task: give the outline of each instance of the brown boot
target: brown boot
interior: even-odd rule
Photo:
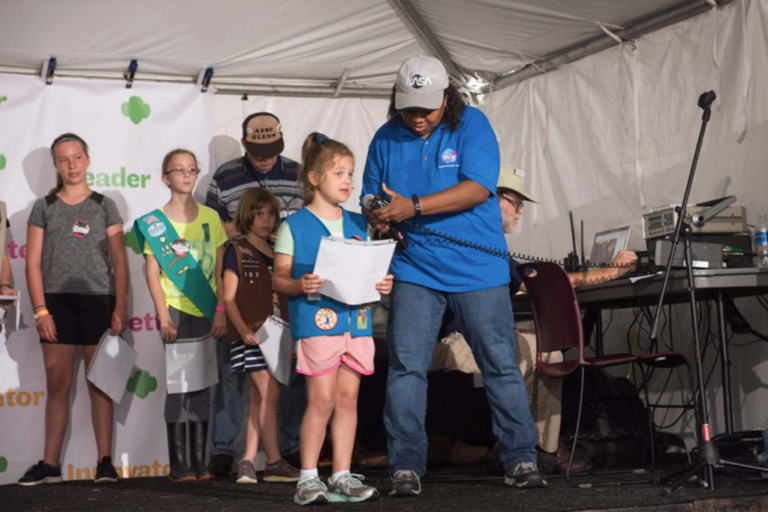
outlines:
[[[580,473],[585,472],[592,468],[589,458],[584,452],[577,447],[571,466],[570,473]],[[558,473],[565,474],[566,472],[570,456],[570,452],[561,441],[555,454],[557,465],[556,469]]]
[[[388,467],[388,460],[387,453],[380,450],[370,449],[363,447],[355,447],[353,454],[353,463],[363,468],[370,469],[382,469]]]
[[[468,445],[458,440],[453,443],[450,453],[449,462],[452,464],[472,464],[480,462],[486,459],[490,451],[486,446],[476,446]]]

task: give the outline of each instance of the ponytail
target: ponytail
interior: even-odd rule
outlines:
[[[329,138],[324,134],[317,132],[312,132],[305,140],[302,147],[302,160],[300,168],[300,182],[304,203],[306,205],[312,202],[317,187],[312,184],[309,178],[309,173],[314,172],[321,176],[328,165],[333,163],[333,160],[339,156],[346,156],[353,157],[351,150],[344,144],[340,142]]]

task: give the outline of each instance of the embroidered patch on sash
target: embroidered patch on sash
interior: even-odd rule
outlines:
[[[336,312],[329,308],[321,308],[316,314],[314,319],[317,327],[323,331],[327,331],[333,329],[337,325],[338,319]]]
[[[148,232],[151,237],[155,238],[159,237],[166,232],[167,228],[163,222],[156,222],[148,227]]]

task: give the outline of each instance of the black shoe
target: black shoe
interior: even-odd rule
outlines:
[[[206,466],[205,464],[208,422],[189,422],[190,451],[191,457],[191,470],[195,472],[198,480],[204,481],[211,480],[216,478]],[[231,462],[230,464],[230,473],[231,471]]]
[[[118,481],[119,475],[112,463],[112,460],[110,456],[105,456],[97,465],[96,474],[94,480],[95,483],[106,483],[110,482],[114,483]]]
[[[397,470],[392,478],[392,489],[389,494],[391,497],[403,497],[416,496],[421,493],[421,487],[420,478],[413,470]]]
[[[176,482],[197,481],[197,476],[188,466],[186,453],[187,451],[187,425],[184,421],[178,423],[166,423],[169,454],[170,471],[168,475],[171,481]]]
[[[539,471],[535,463],[531,462],[522,462],[506,472],[504,481],[506,485],[522,488],[530,488],[547,487],[547,482]]]
[[[56,467],[46,464],[41,459],[37,464],[32,466],[27,470],[22,478],[18,482],[19,485],[26,486],[34,486],[49,483],[61,483],[63,480],[60,467]]]
[[[223,477],[230,476],[232,473],[233,457],[225,454],[218,454],[211,456],[208,466],[210,473],[218,477]]]

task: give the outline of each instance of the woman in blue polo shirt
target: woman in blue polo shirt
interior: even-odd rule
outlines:
[[[385,232],[395,222],[410,246],[405,250],[397,250],[391,267],[395,278],[388,327],[390,360],[384,421],[388,432],[388,455],[393,481],[392,496],[411,496],[421,493],[420,477],[426,472],[427,440],[424,424],[426,405],[427,373],[446,306],[453,311],[480,367],[494,416],[494,431],[500,442],[506,484],[521,487],[541,487],[547,484],[536,468],[536,435],[523,379],[515,360],[514,323],[508,289],[509,276],[508,261],[502,256],[469,245],[476,244],[499,251],[506,251],[499,204],[495,192],[500,166],[498,142],[486,116],[477,109],[465,106],[458,91],[450,84],[444,67],[437,59],[421,56],[408,59],[399,70],[389,113],[390,120],[378,130],[370,146],[364,174],[361,198],[370,193],[390,197],[390,206],[365,212],[374,228]],[[456,242],[401,222],[408,219],[426,228],[464,240],[466,244]]]

